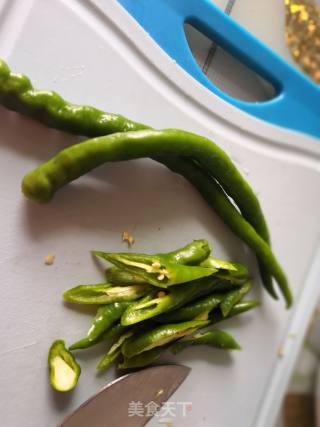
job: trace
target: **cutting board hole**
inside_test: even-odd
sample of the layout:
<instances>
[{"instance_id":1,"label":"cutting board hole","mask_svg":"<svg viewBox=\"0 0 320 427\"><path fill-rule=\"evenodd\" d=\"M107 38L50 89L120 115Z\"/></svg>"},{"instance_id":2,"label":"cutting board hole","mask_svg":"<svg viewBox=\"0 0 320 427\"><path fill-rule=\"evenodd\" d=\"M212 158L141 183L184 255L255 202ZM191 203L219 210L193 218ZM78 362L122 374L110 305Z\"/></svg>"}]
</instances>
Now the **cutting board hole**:
<instances>
[{"instance_id":1,"label":"cutting board hole","mask_svg":"<svg viewBox=\"0 0 320 427\"><path fill-rule=\"evenodd\" d=\"M274 86L246 65L226 51L205 35L189 23L185 23L184 28L187 40L192 54L198 65L202 71L215 86L225 93L239 100L250 102L262 102L270 100L276 97L278 93Z\"/></svg>"}]
</instances>

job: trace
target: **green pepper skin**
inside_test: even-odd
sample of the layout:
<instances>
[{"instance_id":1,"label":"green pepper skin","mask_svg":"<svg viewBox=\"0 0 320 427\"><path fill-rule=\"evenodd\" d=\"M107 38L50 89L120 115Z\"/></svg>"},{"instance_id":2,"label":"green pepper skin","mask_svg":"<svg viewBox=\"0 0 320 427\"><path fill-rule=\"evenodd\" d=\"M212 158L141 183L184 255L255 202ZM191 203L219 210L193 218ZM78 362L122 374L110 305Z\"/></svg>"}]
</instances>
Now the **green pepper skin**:
<instances>
[{"instance_id":1,"label":"green pepper skin","mask_svg":"<svg viewBox=\"0 0 320 427\"><path fill-rule=\"evenodd\" d=\"M239 302L233 306L227 317L224 317L222 313L220 308L218 308L214 310L210 313L209 318L210 324L215 324L227 319L231 318L251 310L259 306L260 304L259 302L251 300L246 300L248 301L243 301Z\"/></svg>"},{"instance_id":2,"label":"green pepper skin","mask_svg":"<svg viewBox=\"0 0 320 427\"><path fill-rule=\"evenodd\" d=\"M171 287L166 295L160 297L155 293L137 302L130 305L123 314L121 318L121 324L125 326L131 325L159 315L166 312L174 310L196 298L209 294L218 289L219 291L224 289L229 290L229 284L225 285L216 279L210 277L191 282L186 285L179 285Z\"/></svg>"},{"instance_id":3,"label":"green pepper skin","mask_svg":"<svg viewBox=\"0 0 320 427\"><path fill-rule=\"evenodd\" d=\"M29 79L25 75L11 73L5 61L0 60L0 103L10 109L33 118L47 126L77 135L96 136L97 134L104 135L120 131L122 132L148 128L145 125L131 121L119 115L104 112L92 107L75 105L68 102L61 98L57 93L50 91L39 91L34 89Z\"/></svg>"},{"instance_id":4,"label":"green pepper skin","mask_svg":"<svg viewBox=\"0 0 320 427\"><path fill-rule=\"evenodd\" d=\"M122 362L117 365L118 370L119 369L130 369L141 368L149 365L158 359L163 351L168 347L166 346L162 346L160 347L156 347L150 350L146 351L143 352L137 355L130 358L128 358L124 357Z\"/></svg>"},{"instance_id":5,"label":"green pepper skin","mask_svg":"<svg viewBox=\"0 0 320 427\"><path fill-rule=\"evenodd\" d=\"M235 339L229 334L218 329L202 333L198 333L189 338L180 341L174 344L171 348L173 355L178 353L187 347L192 346L203 345L207 345L216 348L227 350L239 350L242 348Z\"/></svg>"},{"instance_id":6,"label":"green pepper skin","mask_svg":"<svg viewBox=\"0 0 320 427\"><path fill-rule=\"evenodd\" d=\"M182 307L177 310L165 313L157 317L155 321L162 323L171 323L188 321L194 319L198 316L204 313L209 313L221 303L228 294L217 294L215 293L210 295L192 302L187 305Z\"/></svg>"},{"instance_id":7,"label":"green pepper skin","mask_svg":"<svg viewBox=\"0 0 320 427\"><path fill-rule=\"evenodd\" d=\"M81 373L81 367L77 362L72 354L66 349L64 341L60 340L55 340L52 344L49 350L48 357L48 361L50 380L51 386L56 390L62 392L66 392L72 390L77 384L79 377ZM65 370L64 366L68 366L67 370L71 369L73 373L70 384L66 384L66 380L65 376L67 373Z\"/></svg>"},{"instance_id":8,"label":"green pepper skin","mask_svg":"<svg viewBox=\"0 0 320 427\"><path fill-rule=\"evenodd\" d=\"M168 343L190 334L200 328L209 324L209 321L202 321L192 321L175 324L162 325L126 340L121 347L121 351L124 356L130 358L145 351L151 350L156 347L162 346Z\"/></svg>"},{"instance_id":9,"label":"green pepper skin","mask_svg":"<svg viewBox=\"0 0 320 427\"><path fill-rule=\"evenodd\" d=\"M215 268L219 270L216 274L216 277L230 282L234 284L241 284L245 282L248 278L248 269L243 265L239 263L233 263L220 260L210 256L202 262L201 262L200 266L204 267Z\"/></svg>"},{"instance_id":10,"label":"green pepper skin","mask_svg":"<svg viewBox=\"0 0 320 427\"><path fill-rule=\"evenodd\" d=\"M188 265L199 265L203 261L209 257L211 251L211 247L207 240L203 239L195 240L188 244L174 251L167 253L161 253L156 255L160 256L164 256L174 263Z\"/></svg>"},{"instance_id":11,"label":"green pepper skin","mask_svg":"<svg viewBox=\"0 0 320 427\"><path fill-rule=\"evenodd\" d=\"M84 304L109 304L114 302L133 301L138 299L147 294L150 290L150 286L145 284L141 285L121 286L115 287L110 284L97 284L95 285L79 285L64 292L63 296L65 301L73 303Z\"/></svg>"},{"instance_id":12,"label":"green pepper skin","mask_svg":"<svg viewBox=\"0 0 320 427\"><path fill-rule=\"evenodd\" d=\"M93 320L92 324L87 334L86 341L96 343L101 335L105 332L109 330L112 325L120 318L122 314L125 310L130 304L129 302L123 302L119 303L115 302L98 308L96 315ZM87 343L82 340L76 343L69 347L72 350L79 348L84 348L83 346Z\"/></svg>"},{"instance_id":13,"label":"green pepper skin","mask_svg":"<svg viewBox=\"0 0 320 427\"><path fill-rule=\"evenodd\" d=\"M117 358L121 355L121 347L124 342L134 334L134 333L135 332L130 330L121 335L99 362L96 368L99 371L107 369L110 365L114 363Z\"/></svg>"},{"instance_id":14,"label":"green pepper skin","mask_svg":"<svg viewBox=\"0 0 320 427\"><path fill-rule=\"evenodd\" d=\"M153 255L129 253L109 253L98 251L92 251L93 255L100 257L127 271L140 276L146 282L154 286L165 288L209 276L216 272L216 269L195 266L191 266L173 263L170 258L164 255Z\"/></svg>"},{"instance_id":15,"label":"green pepper skin","mask_svg":"<svg viewBox=\"0 0 320 427\"><path fill-rule=\"evenodd\" d=\"M140 276L131 272L121 269L115 266L114 266L107 268L105 271L105 275L108 282L114 284L121 286L136 285L146 284L146 281Z\"/></svg>"},{"instance_id":16,"label":"green pepper skin","mask_svg":"<svg viewBox=\"0 0 320 427\"><path fill-rule=\"evenodd\" d=\"M224 317L227 317L232 309L250 290L252 286L252 282L253 281L249 280L239 288L228 293L221 303L220 306L221 311Z\"/></svg>"}]
</instances>

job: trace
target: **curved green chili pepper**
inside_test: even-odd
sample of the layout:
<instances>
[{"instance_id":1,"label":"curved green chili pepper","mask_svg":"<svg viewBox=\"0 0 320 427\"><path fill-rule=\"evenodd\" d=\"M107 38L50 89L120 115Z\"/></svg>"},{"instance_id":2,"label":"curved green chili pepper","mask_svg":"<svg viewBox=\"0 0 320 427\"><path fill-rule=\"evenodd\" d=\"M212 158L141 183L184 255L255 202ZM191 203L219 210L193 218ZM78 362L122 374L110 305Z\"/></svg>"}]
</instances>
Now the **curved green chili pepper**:
<instances>
[{"instance_id":1,"label":"curved green chili pepper","mask_svg":"<svg viewBox=\"0 0 320 427\"><path fill-rule=\"evenodd\" d=\"M174 251L166 253L155 254L159 256L164 256L174 263L182 264L187 265L197 265L209 257L211 250L211 248L207 240L203 239L195 240L188 244Z\"/></svg>"},{"instance_id":2,"label":"curved green chili pepper","mask_svg":"<svg viewBox=\"0 0 320 427\"><path fill-rule=\"evenodd\" d=\"M105 284L90 285L79 285L64 292L63 296L65 301L73 303L84 304L107 304L115 302L132 301L136 300L147 294L150 290L150 286L146 284L126 286L113 286L110 284Z\"/></svg>"},{"instance_id":3,"label":"curved green chili pepper","mask_svg":"<svg viewBox=\"0 0 320 427\"><path fill-rule=\"evenodd\" d=\"M156 347L152 349L141 353L129 358L124 357L122 362L117 365L118 370L119 369L131 369L144 367L149 365L159 358L161 354L168 346L159 346L161 347Z\"/></svg>"},{"instance_id":4,"label":"curved green chili pepper","mask_svg":"<svg viewBox=\"0 0 320 427\"><path fill-rule=\"evenodd\" d=\"M223 186L229 196L233 198L239 208L260 223L263 217L259 202L251 188L224 151L211 141L203 137L184 131L173 129L167 129L162 131L150 130L144 130L131 132L119 133L96 138L74 145L63 150L50 160L25 176L22 187L26 196L38 202L46 202L50 200L58 189L89 171L107 162L127 160L144 157L161 156L182 156L194 158Z\"/></svg>"},{"instance_id":5,"label":"curved green chili pepper","mask_svg":"<svg viewBox=\"0 0 320 427\"><path fill-rule=\"evenodd\" d=\"M54 341L49 350L48 358L48 362L50 375L50 382L53 388L58 391L65 392L72 390L76 386L79 377L81 373L81 367L77 362L74 357L65 347L64 341L60 340Z\"/></svg>"},{"instance_id":6,"label":"curved green chili pepper","mask_svg":"<svg viewBox=\"0 0 320 427\"><path fill-rule=\"evenodd\" d=\"M67 102L54 92L35 90L30 81L26 76L12 73L4 61L0 59L0 103L10 109L31 117L48 126L71 133L78 135L96 136L97 134L104 135L120 131L125 131L143 129L148 127L145 125L131 121L119 115L104 112L92 107L75 105Z\"/></svg>"},{"instance_id":7,"label":"curved green chili pepper","mask_svg":"<svg viewBox=\"0 0 320 427\"><path fill-rule=\"evenodd\" d=\"M221 301L220 308L222 313L224 317L228 316L233 307L248 293L251 288L252 284L252 280L249 280L239 288L228 293L226 295L222 302Z\"/></svg>"},{"instance_id":8,"label":"curved green chili pepper","mask_svg":"<svg viewBox=\"0 0 320 427\"><path fill-rule=\"evenodd\" d=\"M55 128L76 134L91 136L101 136L110 133L132 130L149 129L147 126L133 122L121 116L103 112L91 107L83 106L77 106L69 104L60 97L55 92L38 91L33 88L28 78L24 76L11 73L6 63L0 59L0 102L5 106L26 115L30 116L47 125ZM261 212L256 210L251 211L242 207L241 212L247 220L256 230L259 235L268 243L270 239L266 223ZM197 173L197 164L192 160L189 161L176 158L173 165L171 159L168 164L165 158L160 159L154 158L164 164L170 169L184 171L183 175L192 183L194 173ZM264 288L277 300L277 296L273 288L272 279L268 269L263 263L259 261L259 265ZM228 225L229 218L223 218L218 210L217 212ZM215 209L214 203L209 204Z\"/></svg>"},{"instance_id":9,"label":"curved green chili pepper","mask_svg":"<svg viewBox=\"0 0 320 427\"><path fill-rule=\"evenodd\" d=\"M26 196L41 202L48 201L53 195L56 190L85 173L106 162L111 161L127 160L141 157L162 155L167 157L181 155L194 157L223 185L229 196L233 198L245 216L251 215L253 220L263 218L258 201L252 190L237 170L229 158L221 149L205 138L186 132L171 129L162 131L147 130L134 132L120 133L94 139L68 147L50 160L26 175L22 184L22 189ZM275 277L286 300L287 306L291 305L292 297L286 277L274 256L269 246L255 231L249 223L243 230L244 219L233 205L234 213L230 208L224 212L224 217L232 212L232 218L229 217L228 224L239 225L239 218L241 218L241 227L237 226L238 234L246 238L246 242L253 248L266 269ZM212 193L223 192L218 186L214 191L212 184L209 189L209 200L216 195ZM223 196L223 206L230 202ZM202 194L208 190L201 188Z\"/></svg>"},{"instance_id":10,"label":"curved green chili pepper","mask_svg":"<svg viewBox=\"0 0 320 427\"><path fill-rule=\"evenodd\" d=\"M131 121L121 116L100 111L92 107L74 105L67 102L54 92L42 91L35 90L27 77L20 74L15 74L11 72L5 61L0 60L0 102L6 107L36 119L41 122L49 126L72 133L79 135L94 136L100 136L112 133L143 129L150 129L148 126ZM248 210L248 215L244 214L248 221L250 221L251 216L253 220L252 224L263 238L267 241L269 240L269 235L265 221L259 209L244 209L245 213Z\"/></svg>"},{"instance_id":11,"label":"curved green chili pepper","mask_svg":"<svg viewBox=\"0 0 320 427\"><path fill-rule=\"evenodd\" d=\"M228 350L239 350L242 348L235 339L231 335L225 332L218 329L202 333L198 333L187 339L179 341L172 346L171 350L174 355L178 353L187 347L192 346L203 345L207 345L216 348Z\"/></svg>"},{"instance_id":12,"label":"curved green chili pepper","mask_svg":"<svg viewBox=\"0 0 320 427\"><path fill-rule=\"evenodd\" d=\"M62 151L56 156L25 176L22 185L22 189L26 196L40 202L45 202L50 200L56 190L85 173L106 162L125 160L143 157L162 156L189 156L194 158L216 178L226 191L234 200L245 217L250 218L252 224L266 225L265 223L258 200L248 184L242 177L227 155L217 146L205 138L183 131L171 129L161 131L147 130L134 132L120 133L98 138L77 144ZM289 306L291 296L284 276L281 270L281 286L282 290L286 287L286 298ZM272 274L279 274L279 267L274 271L275 264L269 260L263 265L267 268L272 264ZM265 245L271 253L269 246ZM260 259L262 254L258 254Z\"/></svg>"},{"instance_id":13,"label":"curved green chili pepper","mask_svg":"<svg viewBox=\"0 0 320 427\"><path fill-rule=\"evenodd\" d=\"M85 339L88 342L92 342L96 343L101 335L105 332L120 318L122 314L125 310L130 304L129 302L123 302L119 303L115 302L98 308L96 315L93 320L90 328ZM80 340L82 341L76 343L69 347L70 349L83 348L85 344L84 340Z\"/></svg>"},{"instance_id":14,"label":"curved green chili pepper","mask_svg":"<svg viewBox=\"0 0 320 427\"><path fill-rule=\"evenodd\" d=\"M98 251L92 251L93 255L98 256L129 272L132 272L140 276L148 283L154 286L166 288L170 286L188 282L209 276L216 272L216 270L211 268L185 265L173 263L166 255L153 255L129 253L109 253Z\"/></svg>"},{"instance_id":15,"label":"curved green chili pepper","mask_svg":"<svg viewBox=\"0 0 320 427\"><path fill-rule=\"evenodd\" d=\"M224 285L216 279L210 277L194 281L186 285L178 285L170 288L170 290L165 294L154 293L143 299L135 303L133 303L126 309L121 318L121 325L131 325L159 315L168 311L174 310L189 302L193 299L206 295L216 290L222 290L224 286L226 290L230 289L228 284Z\"/></svg>"},{"instance_id":16,"label":"curved green chili pepper","mask_svg":"<svg viewBox=\"0 0 320 427\"><path fill-rule=\"evenodd\" d=\"M121 351L125 357L130 358L145 351L151 350L156 347L162 346L168 343L190 334L200 328L209 324L209 321L191 321L175 324L161 325L150 331L148 331L128 339L122 344Z\"/></svg>"}]
</instances>

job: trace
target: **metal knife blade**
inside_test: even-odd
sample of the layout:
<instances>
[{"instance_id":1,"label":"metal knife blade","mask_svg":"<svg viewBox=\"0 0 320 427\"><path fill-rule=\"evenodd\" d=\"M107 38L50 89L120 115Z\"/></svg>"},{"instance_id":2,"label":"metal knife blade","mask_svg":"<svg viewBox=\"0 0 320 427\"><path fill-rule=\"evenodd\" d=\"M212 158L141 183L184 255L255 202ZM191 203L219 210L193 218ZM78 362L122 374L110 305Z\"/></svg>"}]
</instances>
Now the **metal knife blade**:
<instances>
[{"instance_id":1,"label":"metal knife blade","mask_svg":"<svg viewBox=\"0 0 320 427\"><path fill-rule=\"evenodd\" d=\"M185 366L177 365L164 365L147 368L140 371L125 375L119 378L107 385L95 395L85 402L61 423L58 427L142 427L150 420L151 416L129 416L129 406L130 402L140 402L144 406L151 402L160 405L167 400L187 377L191 369Z\"/></svg>"}]
</instances>

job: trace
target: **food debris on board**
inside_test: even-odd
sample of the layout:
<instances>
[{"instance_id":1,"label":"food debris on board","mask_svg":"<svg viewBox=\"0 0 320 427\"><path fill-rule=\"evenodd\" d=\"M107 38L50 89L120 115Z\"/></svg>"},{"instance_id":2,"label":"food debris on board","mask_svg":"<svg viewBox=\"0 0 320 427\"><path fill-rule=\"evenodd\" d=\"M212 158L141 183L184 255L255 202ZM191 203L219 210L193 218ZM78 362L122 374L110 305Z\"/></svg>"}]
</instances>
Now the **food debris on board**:
<instances>
[{"instance_id":1,"label":"food debris on board","mask_svg":"<svg viewBox=\"0 0 320 427\"><path fill-rule=\"evenodd\" d=\"M130 247L134 244L135 240L133 236L127 231L123 231L122 236L122 240L123 242L127 242L128 246L129 247Z\"/></svg>"},{"instance_id":2,"label":"food debris on board","mask_svg":"<svg viewBox=\"0 0 320 427\"><path fill-rule=\"evenodd\" d=\"M46 256L45 259L45 265L53 265L53 264L55 260L55 255L51 254L50 254Z\"/></svg>"}]
</instances>

